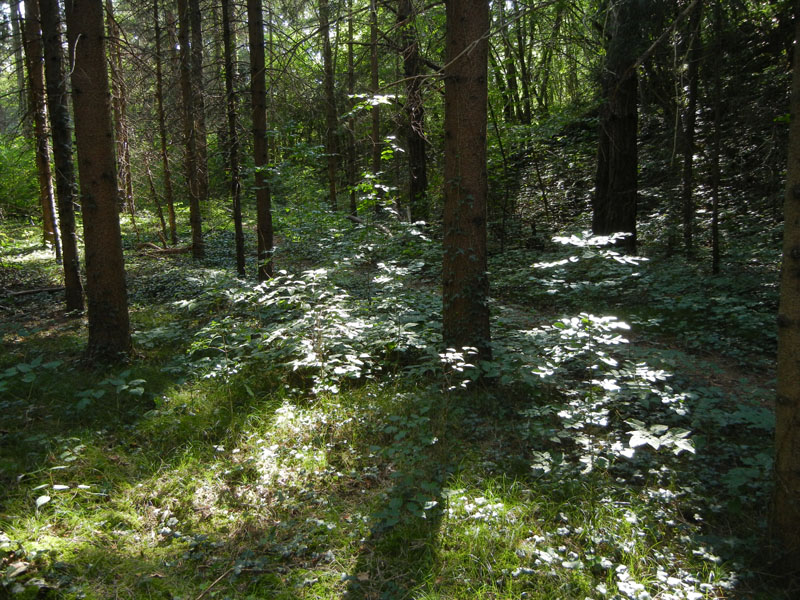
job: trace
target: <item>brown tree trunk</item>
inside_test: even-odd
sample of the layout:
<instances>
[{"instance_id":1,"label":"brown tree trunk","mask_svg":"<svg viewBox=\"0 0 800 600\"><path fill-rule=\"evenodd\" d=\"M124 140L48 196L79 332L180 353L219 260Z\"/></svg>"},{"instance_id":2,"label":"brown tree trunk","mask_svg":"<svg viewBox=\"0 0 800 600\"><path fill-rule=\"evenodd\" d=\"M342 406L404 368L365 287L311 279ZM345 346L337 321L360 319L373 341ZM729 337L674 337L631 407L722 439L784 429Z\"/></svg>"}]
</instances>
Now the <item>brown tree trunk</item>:
<instances>
[{"instance_id":1,"label":"brown tree trunk","mask_svg":"<svg viewBox=\"0 0 800 600\"><path fill-rule=\"evenodd\" d=\"M82 311L84 307L73 203L77 200L77 193L73 159L72 136L68 103L68 91L64 68L63 48L59 9L57 0L39 0L42 32L44 42L45 74L48 104L52 133L58 213L59 214L65 285L65 302L67 311Z\"/></svg>"},{"instance_id":2,"label":"brown tree trunk","mask_svg":"<svg viewBox=\"0 0 800 600\"><path fill-rule=\"evenodd\" d=\"M415 26L412 0L398 0L398 25L401 31L400 45L403 59L403 74L406 84L406 100L405 109L407 120L406 127L409 173L409 198L410 212L412 220L426 219L428 215L427 184L426 142L424 131L424 105L422 96L419 49Z\"/></svg>"},{"instance_id":3,"label":"brown tree trunk","mask_svg":"<svg viewBox=\"0 0 800 600\"><path fill-rule=\"evenodd\" d=\"M685 251L689 255L693 254L695 210L693 194L693 158L695 150L695 131L699 74L699 63L701 59L700 44L701 46L700 29L702 14L702 0L697 2L692 10L689 23L689 42L690 46L687 52L688 68L687 76L688 80L688 93L687 104L684 119L684 136L682 183L682 195L683 234Z\"/></svg>"},{"instance_id":4,"label":"brown tree trunk","mask_svg":"<svg viewBox=\"0 0 800 600\"><path fill-rule=\"evenodd\" d=\"M129 130L127 122L127 92L123 72L122 56L120 48L121 32L114 16L112 0L106 0L106 16L109 39L109 61L111 77L112 105L114 128L116 145L118 186L122 203L129 212L132 223L135 229L135 207L132 186L129 140Z\"/></svg>"},{"instance_id":5,"label":"brown tree trunk","mask_svg":"<svg viewBox=\"0 0 800 600\"><path fill-rule=\"evenodd\" d=\"M636 252L636 217L638 190L637 174L638 166L637 138L638 120L638 84L634 65L636 60L640 23L635 14L633 5L636 0L622 0L609 8L607 33L610 37L602 80L604 102L600 110L600 137L593 209L592 230L595 235L608 235L618 232L629 233L618 245L630 252Z\"/></svg>"},{"instance_id":6,"label":"brown tree trunk","mask_svg":"<svg viewBox=\"0 0 800 600\"><path fill-rule=\"evenodd\" d=\"M84 229L89 338L87 351L90 357L114 360L130 351L130 334L125 275L118 210L113 133L107 69L102 0L72 0L66 3L67 35L73 61L71 72L75 129Z\"/></svg>"},{"instance_id":7,"label":"brown tree trunk","mask_svg":"<svg viewBox=\"0 0 800 600\"><path fill-rule=\"evenodd\" d=\"M720 163L721 141L721 105L722 91L721 87L722 55L722 19L721 0L715 0L714 11L714 44L712 105L713 105L713 133L711 162L712 178L712 220L711 224L712 246L712 274L720 274L719 210L720 188L721 182Z\"/></svg>"},{"instance_id":8,"label":"brown tree trunk","mask_svg":"<svg viewBox=\"0 0 800 600\"><path fill-rule=\"evenodd\" d=\"M337 210L337 187L338 153L337 141L338 119L334 83L334 70L330 39L329 0L319 0L320 35L322 46L323 70L323 80L325 99L326 133L326 147L328 176L329 198L330 205L333 210Z\"/></svg>"},{"instance_id":9,"label":"brown tree trunk","mask_svg":"<svg viewBox=\"0 0 800 600\"><path fill-rule=\"evenodd\" d=\"M187 0L177 0L179 27L179 35L180 81L183 112L186 175L188 186L190 205L190 221L192 236L192 254L194 259L202 259L204 255L204 244L202 232L202 218L200 208L200 204L202 196L202 188L200 158L198 148L200 134L196 117L195 94L193 90L190 38L190 29L189 8Z\"/></svg>"},{"instance_id":10,"label":"brown tree trunk","mask_svg":"<svg viewBox=\"0 0 800 600\"><path fill-rule=\"evenodd\" d=\"M777 382L774 487L770 525L772 537L782 554L782 559L776 563L776 571L782 576L800 578L800 460L800 338L800 71L797 67L800 63L800 14L795 14L794 70L792 83L791 112L784 217L783 262L781 272L778 330Z\"/></svg>"},{"instance_id":11,"label":"brown tree trunk","mask_svg":"<svg viewBox=\"0 0 800 600\"><path fill-rule=\"evenodd\" d=\"M20 123L24 123L27 119L28 105L26 101L25 84L25 70L23 54L23 39L21 29L21 19L18 0L10 0L12 36L12 42L14 49L14 62L18 91L18 113L17 117Z\"/></svg>"},{"instance_id":12,"label":"brown tree trunk","mask_svg":"<svg viewBox=\"0 0 800 600\"><path fill-rule=\"evenodd\" d=\"M373 95L377 95L379 91L378 48L378 11L377 0L370 0L370 79L371 91ZM382 141L380 133L380 122L381 116L380 105L376 103L372 106L371 113L371 139L372 143L371 164L372 172L376 182L381 170L381 149ZM376 204L376 210L380 210L380 206ZM383 195L378 193L379 198Z\"/></svg>"},{"instance_id":13,"label":"brown tree trunk","mask_svg":"<svg viewBox=\"0 0 800 600\"><path fill-rule=\"evenodd\" d=\"M156 60L156 96L159 128L160 150L163 172L165 198L167 205L170 235L170 240L173 245L177 244L177 230L174 203L174 197L170 164L169 163L166 121L164 104L162 59L161 42L160 19L158 0L153 0L153 10Z\"/></svg>"},{"instance_id":14,"label":"brown tree trunk","mask_svg":"<svg viewBox=\"0 0 800 600\"><path fill-rule=\"evenodd\" d=\"M489 359L491 355L490 339L486 242L487 200L486 134L487 128L487 77L489 14L489 0L446 0L445 120L444 124L445 146L443 236L443 338L446 346L455 348L476 347L481 359Z\"/></svg>"},{"instance_id":15,"label":"brown tree trunk","mask_svg":"<svg viewBox=\"0 0 800 600\"><path fill-rule=\"evenodd\" d=\"M233 217L235 232L235 244L237 271L240 276L245 276L244 236L242 222L240 173L239 164L239 144L236 126L236 97L234 87L234 50L235 42L231 29L231 0L222 0L222 20L224 55L226 98L228 129L227 136L229 144L229 161Z\"/></svg>"},{"instance_id":16,"label":"brown tree trunk","mask_svg":"<svg viewBox=\"0 0 800 600\"><path fill-rule=\"evenodd\" d=\"M28 75L30 109L33 119L36 148L36 159L43 227L43 239L45 243L53 245L57 261L61 261L61 250L57 223L55 216L55 206L50 159L50 147L48 138L46 104L45 99L43 55L42 39L39 18L39 9L37 0L25 0L25 9L26 14L23 33L26 67Z\"/></svg>"},{"instance_id":17,"label":"brown tree trunk","mask_svg":"<svg viewBox=\"0 0 800 600\"><path fill-rule=\"evenodd\" d=\"M349 192L350 215L357 215L357 202L356 195L357 173L356 142L356 121L355 117L352 113L352 101L350 105L351 113L348 119L347 146L347 173ZM354 98L355 94L354 42L354 27L353 0L348 0L347 6L348 10L348 93L350 98Z\"/></svg>"},{"instance_id":18,"label":"brown tree trunk","mask_svg":"<svg viewBox=\"0 0 800 600\"><path fill-rule=\"evenodd\" d=\"M263 281L272 277L273 266L272 261L273 239L273 231L271 209L271 197L269 184L265 177L265 171L269 163L267 140L265 55L264 25L261 0L248 0L247 7L250 54L253 134L254 138L253 144L257 213L257 228L258 280Z\"/></svg>"},{"instance_id":19,"label":"brown tree trunk","mask_svg":"<svg viewBox=\"0 0 800 600\"><path fill-rule=\"evenodd\" d=\"M204 93L202 21L199 0L188 0L189 17L191 30L191 88L194 99L193 107L194 107L193 117L195 121L197 161L198 191L201 207L209 199L209 182L207 152L207 132L205 116L205 98Z\"/></svg>"}]
</instances>

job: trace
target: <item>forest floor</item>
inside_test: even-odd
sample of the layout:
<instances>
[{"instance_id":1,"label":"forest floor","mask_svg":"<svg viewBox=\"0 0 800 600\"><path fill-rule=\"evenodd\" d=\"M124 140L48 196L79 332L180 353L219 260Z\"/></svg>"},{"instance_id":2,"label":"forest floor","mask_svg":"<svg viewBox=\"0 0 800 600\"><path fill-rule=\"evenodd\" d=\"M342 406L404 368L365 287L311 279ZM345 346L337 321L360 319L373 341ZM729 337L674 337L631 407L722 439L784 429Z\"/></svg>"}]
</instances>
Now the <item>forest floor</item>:
<instances>
[{"instance_id":1,"label":"forest floor","mask_svg":"<svg viewBox=\"0 0 800 600\"><path fill-rule=\"evenodd\" d=\"M135 354L126 365L111 367L85 361L86 317L62 315L58 292L11 296L10 292L58 284L58 270L30 229L16 224L0 254L0 598L202 598L519 599L790 599L799 593L768 574L766 524L772 454L777 248L767 233L760 248L743 250L732 241L722 275L710 277L703 258L628 258L584 234L572 232L532 249L509 247L491 257L494 360L474 365L468 351L441 351L438 244L413 225L389 223L392 235L317 210L315 218L279 221L278 275L263 285L233 277L230 233L218 226L209 238L206 261L137 252L129 231L125 240Z\"/></svg>"}]
</instances>

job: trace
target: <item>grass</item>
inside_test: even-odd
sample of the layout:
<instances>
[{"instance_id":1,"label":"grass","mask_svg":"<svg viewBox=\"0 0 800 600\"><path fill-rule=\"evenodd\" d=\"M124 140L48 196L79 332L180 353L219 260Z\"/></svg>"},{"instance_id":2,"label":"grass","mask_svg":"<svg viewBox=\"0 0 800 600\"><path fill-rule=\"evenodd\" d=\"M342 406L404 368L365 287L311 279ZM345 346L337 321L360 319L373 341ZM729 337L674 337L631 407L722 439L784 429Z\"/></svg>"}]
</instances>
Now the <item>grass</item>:
<instances>
[{"instance_id":1,"label":"grass","mask_svg":"<svg viewBox=\"0 0 800 600\"><path fill-rule=\"evenodd\" d=\"M424 284L426 270L437 258L429 247L402 232L387 242L361 229L351 242L338 232L324 239L321 226L305 225L317 238L303 241L302 229L294 227L292 245L310 247L302 256L326 256L326 274L284 279L274 301L224 272L226 233L210 240L210 263L198 265L181 256L163 260L131 254L131 300L136 354L129 364L102 368L82 361L85 322L59 316L56 297L38 295L4 309L0 386L0 594L15 598L324 599L603 599L790 598L796 592L760 574L758 549L763 547L763 505L768 496L770 420L759 400L771 393L756 381L723 386L675 370L697 359L691 348L680 355L643 326L636 343L624 344L612 320L532 312L534 298L512 307L502 301L521 282L510 271L497 273L497 362L493 385L461 385L462 378L476 378L467 356L451 356L449 369L436 354L435 304ZM57 274L25 229L1 257L16 286L54 280ZM695 454L679 447L683 429L691 430ZM561 318L559 327L532 326Z\"/></svg>"}]
</instances>

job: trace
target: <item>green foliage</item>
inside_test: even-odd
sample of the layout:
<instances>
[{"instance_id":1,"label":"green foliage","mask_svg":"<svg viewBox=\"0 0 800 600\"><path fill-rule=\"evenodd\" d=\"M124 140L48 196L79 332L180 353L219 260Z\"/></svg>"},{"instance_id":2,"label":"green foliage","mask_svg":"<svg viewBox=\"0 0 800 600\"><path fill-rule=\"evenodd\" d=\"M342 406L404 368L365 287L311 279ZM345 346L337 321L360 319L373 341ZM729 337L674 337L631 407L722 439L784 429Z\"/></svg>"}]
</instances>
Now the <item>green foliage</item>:
<instances>
[{"instance_id":1,"label":"green foliage","mask_svg":"<svg viewBox=\"0 0 800 600\"><path fill-rule=\"evenodd\" d=\"M3 175L0 179L0 220L10 217L30 216L36 214L39 209L38 202L38 181L36 171L34 151L31 142L21 137L8 138L4 137L0 139L0 171Z\"/></svg>"}]
</instances>

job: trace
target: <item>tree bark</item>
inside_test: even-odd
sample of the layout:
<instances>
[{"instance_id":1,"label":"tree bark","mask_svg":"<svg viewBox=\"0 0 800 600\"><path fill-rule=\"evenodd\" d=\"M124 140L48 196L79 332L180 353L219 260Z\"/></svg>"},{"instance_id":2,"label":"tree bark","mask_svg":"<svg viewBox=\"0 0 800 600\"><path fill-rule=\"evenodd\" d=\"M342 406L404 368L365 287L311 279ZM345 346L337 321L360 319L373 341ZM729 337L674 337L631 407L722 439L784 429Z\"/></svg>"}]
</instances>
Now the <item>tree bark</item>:
<instances>
[{"instance_id":1,"label":"tree bark","mask_svg":"<svg viewBox=\"0 0 800 600\"><path fill-rule=\"evenodd\" d=\"M621 0L609 8L608 31L609 39L605 67L601 79L604 102L600 110L600 123L598 161L593 202L592 232L596 235L608 235L618 232L629 233L618 245L631 253L636 252L636 217L638 190L637 174L638 168L637 136L638 122L638 85L635 67L641 22L636 17L634 4L637 0Z\"/></svg>"},{"instance_id":2,"label":"tree bark","mask_svg":"<svg viewBox=\"0 0 800 600\"><path fill-rule=\"evenodd\" d=\"M204 255L204 242L202 232L202 219L200 207L202 197L202 182L199 149L199 138L201 134L198 128L196 99L193 91L189 8L187 0L177 0L179 25L178 29L179 33L180 84L183 107L183 113L186 175L188 186L190 206L190 222L192 237L192 254L194 259L202 259Z\"/></svg>"},{"instance_id":3,"label":"tree bark","mask_svg":"<svg viewBox=\"0 0 800 600\"><path fill-rule=\"evenodd\" d=\"M777 385L774 486L770 525L772 536L782 554L782 559L777 562L777 571L781 576L800 577L800 465L800 345L800 71L797 67L800 63L800 14L795 14L795 24L794 71L792 81L791 114L784 216L783 264L781 270L778 333Z\"/></svg>"},{"instance_id":4,"label":"tree bark","mask_svg":"<svg viewBox=\"0 0 800 600\"><path fill-rule=\"evenodd\" d=\"M239 158L239 143L236 125L236 96L234 86L234 68L235 61L234 38L231 28L231 0L222 0L222 20L224 55L226 99L228 129L230 182L231 188L232 206L235 235L235 245L237 272L241 277L245 276L244 238L242 221Z\"/></svg>"},{"instance_id":5,"label":"tree bark","mask_svg":"<svg viewBox=\"0 0 800 600\"><path fill-rule=\"evenodd\" d=\"M720 190L721 181L720 164L721 140L721 108L722 88L721 84L722 58L722 17L721 0L716 0L714 7L714 45L712 102L713 108L713 131L711 165L712 175L712 221L711 225L712 243L712 274L720 274L719 210Z\"/></svg>"},{"instance_id":6,"label":"tree bark","mask_svg":"<svg viewBox=\"0 0 800 600\"><path fill-rule=\"evenodd\" d=\"M373 95L377 95L379 91L378 38L378 11L377 0L370 0L370 88ZM382 142L380 132L381 113L379 104L375 103L371 109L371 140L372 144L371 161L371 169L376 182L381 170L381 148ZM379 212L380 207L378 202L375 208ZM378 199L383 195L378 191Z\"/></svg>"},{"instance_id":7,"label":"tree bark","mask_svg":"<svg viewBox=\"0 0 800 600\"><path fill-rule=\"evenodd\" d=\"M403 74L406 84L406 135L408 154L409 176L409 205L412 220L426 219L428 215L427 190L428 183L427 178L426 143L424 131L424 106L421 87L419 48L414 21L415 17L412 0L398 0L398 25L401 31L400 44L403 61Z\"/></svg>"},{"instance_id":8,"label":"tree bark","mask_svg":"<svg viewBox=\"0 0 800 600\"><path fill-rule=\"evenodd\" d=\"M203 59L202 15L200 7L199 0L188 0L188 6L191 31L191 87L194 99L194 110L193 117L195 121L196 137L198 187L199 200L201 205L209 199L209 182L207 152L207 132L205 116L205 99L204 92Z\"/></svg>"},{"instance_id":9,"label":"tree bark","mask_svg":"<svg viewBox=\"0 0 800 600\"><path fill-rule=\"evenodd\" d=\"M701 46L700 28L702 16L702 0L694 4L688 25L689 31L689 48L687 52L688 68L687 72L688 84L688 92L687 103L684 118L684 137L682 183L682 204L684 248L688 256L693 253L695 210L693 194L693 160L695 149L695 132L699 75L699 63L701 59L700 44Z\"/></svg>"},{"instance_id":10,"label":"tree bark","mask_svg":"<svg viewBox=\"0 0 800 600\"><path fill-rule=\"evenodd\" d=\"M26 14L23 31L26 68L28 76L30 109L33 119L36 148L36 159L43 227L43 241L53 245L57 261L61 261L61 251L58 228L55 216L55 206L50 158L50 147L48 137L44 81L43 48L38 4L36 0L25 0L25 9Z\"/></svg>"},{"instance_id":11,"label":"tree bark","mask_svg":"<svg viewBox=\"0 0 800 600\"><path fill-rule=\"evenodd\" d=\"M132 186L132 179L130 159L129 132L127 121L127 92L123 72L122 56L120 48L121 36L121 31L114 16L112 0L106 0L106 16L109 41L109 51L110 79L112 95L112 110L116 145L118 186L123 207L128 210L135 229L135 207Z\"/></svg>"},{"instance_id":12,"label":"tree bark","mask_svg":"<svg viewBox=\"0 0 800 600\"><path fill-rule=\"evenodd\" d=\"M357 174L356 139L356 120L352 110L354 100L350 101L351 114L348 119L347 146L347 173L349 192L349 208L351 216L357 215L357 201L356 196ZM349 97L353 99L355 94L354 42L354 27L353 0L348 0L348 53L347 57L348 65L348 72L347 76Z\"/></svg>"},{"instance_id":13,"label":"tree bark","mask_svg":"<svg viewBox=\"0 0 800 600\"><path fill-rule=\"evenodd\" d=\"M445 146L443 236L443 339L446 346L456 348L477 347L480 359L491 358L488 295L486 236L487 167L486 162L489 0L446 0L445 120L444 124Z\"/></svg>"},{"instance_id":14,"label":"tree bark","mask_svg":"<svg viewBox=\"0 0 800 600\"><path fill-rule=\"evenodd\" d=\"M258 280L263 281L272 277L273 267L272 261L273 239L273 230L271 210L271 197L269 184L264 175L269 163L267 140L266 137L267 123L264 26L261 0L248 0L247 4L250 53L253 141L257 214L257 234Z\"/></svg>"},{"instance_id":15,"label":"tree bark","mask_svg":"<svg viewBox=\"0 0 800 600\"><path fill-rule=\"evenodd\" d=\"M119 223L113 134L106 55L102 0L72 0L66 3L67 36L73 62L71 72L73 103L84 228L89 335L87 352L90 357L114 361L130 351L130 332L124 264Z\"/></svg>"},{"instance_id":16,"label":"tree bark","mask_svg":"<svg viewBox=\"0 0 800 600\"><path fill-rule=\"evenodd\" d=\"M338 154L337 141L338 119L335 94L334 79L334 70L330 38L330 31L329 4L328 0L319 0L320 35L322 47L323 71L323 82L325 98L326 136L326 146L328 177L329 199L330 206L333 210L337 210L337 186Z\"/></svg>"},{"instance_id":17,"label":"tree bark","mask_svg":"<svg viewBox=\"0 0 800 600\"><path fill-rule=\"evenodd\" d=\"M25 65L23 55L23 40L21 28L22 19L19 10L19 0L10 0L12 36L12 41L14 49L14 61L18 92L18 113L17 117L21 125L25 123L28 110L28 106L26 98L25 73Z\"/></svg>"},{"instance_id":18,"label":"tree bark","mask_svg":"<svg viewBox=\"0 0 800 600\"><path fill-rule=\"evenodd\" d=\"M52 134L57 202L60 226L65 286L65 302L67 311L82 311L84 307L73 203L77 200L77 187L74 170L72 138L68 101L68 91L64 68L64 61L59 9L57 0L39 0L42 32L44 42L45 72L46 87Z\"/></svg>"},{"instance_id":19,"label":"tree bark","mask_svg":"<svg viewBox=\"0 0 800 600\"><path fill-rule=\"evenodd\" d=\"M160 16L158 0L153 0L153 13L154 23L156 75L156 97L159 127L160 149L164 181L164 190L167 206L170 235L170 240L173 245L177 244L177 231L171 170L169 162L166 120L164 108L163 78L160 21Z\"/></svg>"}]
</instances>

